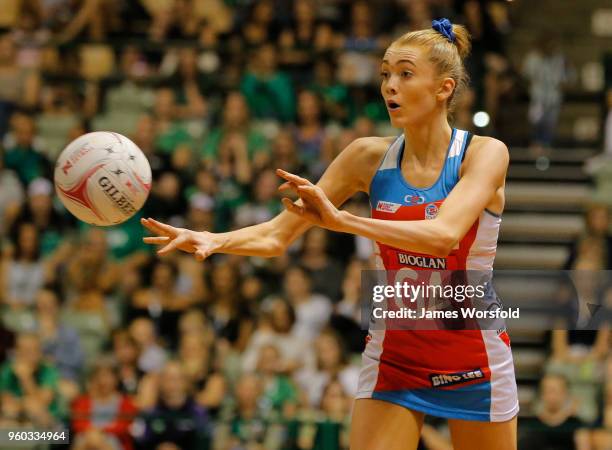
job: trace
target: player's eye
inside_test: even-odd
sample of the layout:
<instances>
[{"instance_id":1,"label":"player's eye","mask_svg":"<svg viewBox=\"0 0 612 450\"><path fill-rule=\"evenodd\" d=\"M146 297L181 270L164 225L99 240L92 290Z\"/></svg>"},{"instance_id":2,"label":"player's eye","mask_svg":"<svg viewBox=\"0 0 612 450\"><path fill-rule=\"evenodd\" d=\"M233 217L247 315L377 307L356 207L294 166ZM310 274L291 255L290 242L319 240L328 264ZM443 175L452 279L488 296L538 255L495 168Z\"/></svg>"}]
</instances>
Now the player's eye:
<instances>
[{"instance_id":1,"label":"player's eye","mask_svg":"<svg viewBox=\"0 0 612 450\"><path fill-rule=\"evenodd\" d=\"M402 71L401 75L403 79L404 78L408 78L413 76L413 73L410 71Z\"/></svg>"},{"instance_id":2,"label":"player's eye","mask_svg":"<svg viewBox=\"0 0 612 450\"><path fill-rule=\"evenodd\" d=\"M381 71L380 76L384 79L388 79L389 77L389 72L385 71Z\"/></svg>"}]
</instances>

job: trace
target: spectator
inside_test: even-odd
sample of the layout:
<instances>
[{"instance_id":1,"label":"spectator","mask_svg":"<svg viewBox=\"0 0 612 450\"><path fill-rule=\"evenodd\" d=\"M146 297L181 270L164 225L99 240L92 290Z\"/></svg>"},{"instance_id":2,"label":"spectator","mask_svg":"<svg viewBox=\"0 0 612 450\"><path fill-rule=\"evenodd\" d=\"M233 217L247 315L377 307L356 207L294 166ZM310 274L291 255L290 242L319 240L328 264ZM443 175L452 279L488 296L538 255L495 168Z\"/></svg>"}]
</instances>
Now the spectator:
<instances>
[{"instance_id":1,"label":"spectator","mask_svg":"<svg viewBox=\"0 0 612 450\"><path fill-rule=\"evenodd\" d=\"M245 304L242 300L239 293L237 280L240 278L235 267L226 262L218 265L212 268L211 289L211 302L207 309L217 336L226 340L238 349L242 350L248 340L252 326L252 313L248 304Z\"/></svg>"},{"instance_id":2,"label":"spectator","mask_svg":"<svg viewBox=\"0 0 612 450\"><path fill-rule=\"evenodd\" d=\"M182 189L182 183L176 172L168 170L160 174L157 180L154 180L150 200L146 205L146 216L156 217L164 221L182 225L184 210L185 212L185 198L181 195Z\"/></svg>"},{"instance_id":3,"label":"spectator","mask_svg":"<svg viewBox=\"0 0 612 450\"><path fill-rule=\"evenodd\" d=\"M242 281L240 288L241 295L245 302L254 305L259 305L263 299L264 291L264 284L261 276L254 275L250 275L245 277Z\"/></svg>"},{"instance_id":4,"label":"spectator","mask_svg":"<svg viewBox=\"0 0 612 450\"><path fill-rule=\"evenodd\" d=\"M59 42L68 42L78 37L85 29L89 39L96 41L102 41L110 30L117 25L117 15L118 11L114 8L115 4L111 2L101 2L94 0L83 0L76 3L63 1L50 3L46 2L41 2L41 11L43 19L54 31L57 31L57 38ZM59 13L59 17L54 15Z\"/></svg>"},{"instance_id":5,"label":"spectator","mask_svg":"<svg viewBox=\"0 0 612 450\"><path fill-rule=\"evenodd\" d=\"M572 395L581 400L576 404L575 416L586 423L594 423L598 415L598 400L601 392L600 375L603 371L604 362L610 351L610 333L609 326L603 325L598 331L582 330L569 330L557 329L552 331L552 354L545 371L551 374L560 374L564 377Z\"/></svg>"},{"instance_id":6,"label":"spectator","mask_svg":"<svg viewBox=\"0 0 612 450\"><path fill-rule=\"evenodd\" d=\"M81 235L80 248L82 251L76 253L75 257L67 262L66 272L66 285L74 287L75 290L89 290L98 291L103 294L110 292L114 287L119 275L118 271L119 267L113 262L109 256L109 250L106 230L98 228L89 228ZM68 289L68 301L73 293ZM85 280L92 284L86 285L83 281Z\"/></svg>"},{"instance_id":7,"label":"spectator","mask_svg":"<svg viewBox=\"0 0 612 450\"><path fill-rule=\"evenodd\" d=\"M299 80L303 83L308 81L309 73L315 51L315 45L317 34L317 20L315 6L313 0L298 0L293 3L293 16L289 27L285 28L280 35L279 40L279 61L282 67L286 68Z\"/></svg>"},{"instance_id":8,"label":"spectator","mask_svg":"<svg viewBox=\"0 0 612 450\"><path fill-rule=\"evenodd\" d=\"M248 372L255 372L258 358L262 348L268 345L273 345L277 347L280 353L280 372L290 373L303 365L309 368L313 363L313 357L310 345L294 332L295 314L293 307L286 300L279 298L272 298L265 302L259 323L249 341L242 358L243 369Z\"/></svg>"},{"instance_id":9,"label":"spectator","mask_svg":"<svg viewBox=\"0 0 612 450\"><path fill-rule=\"evenodd\" d=\"M60 307L57 295L52 290L44 289L38 292L36 300L35 328L38 332L43 353L56 367L62 378L62 383L69 382L68 390L75 393L78 389L77 384L81 377L84 361L84 356L77 332L66 324L60 322Z\"/></svg>"},{"instance_id":10,"label":"spectator","mask_svg":"<svg viewBox=\"0 0 612 450\"><path fill-rule=\"evenodd\" d=\"M245 97L240 92L234 91L228 94L225 101L222 113L222 123L217 127L212 130L205 140L201 152L203 158L211 165L218 157L221 144L229 135L240 135L246 142L247 149L249 160L258 168L263 167L269 158L266 139L254 126L251 122L250 113Z\"/></svg>"},{"instance_id":11,"label":"spectator","mask_svg":"<svg viewBox=\"0 0 612 450\"><path fill-rule=\"evenodd\" d=\"M258 176L254 184L253 200L242 205L236 210L234 225L239 228L262 223L271 219L281 212L282 208L277 189L280 183L278 177L272 169L264 169Z\"/></svg>"},{"instance_id":12,"label":"spectator","mask_svg":"<svg viewBox=\"0 0 612 450\"><path fill-rule=\"evenodd\" d=\"M74 219L69 216L61 214L55 207L53 203L54 187L50 180L44 178L36 178L27 186L27 201L22 207L19 215L16 219L17 223L29 222L35 225L39 233L41 254L45 257L51 256L52 257L56 256L56 251L62 247L62 238L66 232L70 231L73 224ZM50 277L55 275L51 272Z\"/></svg>"},{"instance_id":13,"label":"spectator","mask_svg":"<svg viewBox=\"0 0 612 450\"><path fill-rule=\"evenodd\" d=\"M123 79L120 83L110 86L103 99L105 100L103 104L105 112L97 115L94 121L95 129L115 129L129 135L135 131L140 117L154 106L155 98L155 93L147 84L147 80L151 75L151 70L144 54L138 48L131 46L126 46L120 54L120 61L117 69L118 75ZM97 111L98 98L96 98L94 104L90 109Z\"/></svg>"},{"instance_id":14,"label":"spectator","mask_svg":"<svg viewBox=\"0 0 612 450\"><path fill-rule=\"evenodd\" d=\"M307 170L297 149L297 144L294 135L288 131L281 130L276 137L272 146L272 158L276 167L295 174L306 174Z\"/></svg>"},{"instance_id":15,"label":"spectator","mask_svg":"<svg viewBox=\"0 0 612 450\"><path fill-rule=\"evenodd\" d=\"M154 373L160 371L163 367L167 359L167 353L158 342L157 336L152 320L145 318L136 318L130 325L129 329L131 337L137 345L139 350L138 369L146 373Z\"/></svg>"},{"instance_id":16,"label":"spectator","mask_svg":"<svg viewBox=\"0 0 612 450\"><path fill-rule=\"evenodd\" d=\"M519 448L527 450L574 450L574 437L576 430L580 427L580 423L574 416L576 404L569 394L567 380L557 375L546 375L541 381L539 402L536 418L525 431L525 435L519 444Z\"/></svg>"},{"instance_id":17,"label":"spectator","mask_svg":"<svg viewBox=\"0 0 612 450\"><path fill-rule=\"evenodd\" d=\"M508 70L508 62L505 58L503 44L503 36L492 17L491 17L489 5L476 0L468 0L462 4L462 10L466 26L472 37L472 51L466 62L467 68L472 78L479 107L483 108L490 115L492 123L495 124L499 102L502 92L502 80L504 72Z\"/></svg>"},{"instance_id":18,"label":"spectator","mask_svg":"<svg viewBox=\"0 0 612 450\"><path fill-rule=\"evenodd\" d=\"M584 233L575 241L571 249L565 268L575 270L602 270L612 267L612 238L609 234L609 211L607 205L596 205L590 206L586 212L585 221L586 228Z\"/></svg>"},{"instance_id":19,"label":"spectator","mask_svg":"<svg viewBox=\"0 0 612 450\"><path fill-rule=\"evenodd\" d=\"M139 116L134 133L130 136L133 141L143 152L147 158L151 167L154 180L159 179L159 175L170 168L170 162L166 155L158 151L156 144L156 125L155 120L152 115L144 114Z\"/></svg>"},{"instance_id":20,"label":"spectator","mask_svg":"<svg viewBox=\"0 0 612 450\"><path fill-rule=\"evenodd\" d=\"M217 416L227 392L227 384L224 376L216 366L216 362L214 358L214 347L212 342L207 342L205 335L194 332L189 332L181 336L178 353L179 359L183 367L185 373L194 389L196 401L200 405L206 408L213 417Z\"/></svg>"},{"instance_id":21,"label":"spectator","mask_svg":"<svg viewBox=\"0 0 612 450\"><path fill-rule=\"evenodd\" d=\"M44 176L49 172L49 165L47 160L39 150L35 142L35 124L33 120L30 116L23 114L16 114L11 117L12 133L5 140L6 153L4 155L4 163L7 168L15 171L23 185L26 186L36 178Z\"/></svg>"},{"instance_id":22,"label":"spectator","mask_svg":"<svg viewBox=\"0 0 612 450\"><path fill-rule=\"evenodd\" d=\"M155 102L153 111L156 124L156 141L155 145L159 152L167 155L172 158L175 152L191 153L193 146L193 138L185 128L178 115L179 111L174 90L167 86L157 89L155 96Z\"/></svg>"},{"instance_id":23,"label":"spectator","mask_svg":"<svg viewBox=\"0 0 612 450\"><path fill-rule=\"evenodd\" d=\"M71 129L78 125L79 121L79 117L77 111L79 106L73 92L69 86L57 85L59 86L51 86L44 90L41 101L42 111L36 116L36 126L42 142L45 155L50 161L55 161L68 142L68 136Z\"/></svg>"},{"instance_id":24,"label":"spectator","mask_svg":"<svg viewBox=\"0 0 612 450\"><path fill-rule=\"evenodd\" d=\"M302 418L298 441L299 448L314 449L324 446L325 448L338 449L347 448L349 444L349 433L348 412L350 409L350 401L340 382L336 380L332 380L326 386L321 400L320 409L322 414L311 417Z\"/></svg>"},{"instance_id":25,"label":"spectator","mask_svg":"<svg viewBox=\"0 0 612 450\"><path fill-rule=\"evenodd\" d=\"M108 439L113 442L114 446L129 450L133 448L131 437L129 431L133 419L137 413L136 408L128 396L121 394L118 388L118 379L114 362L107 358L100 358L94 365L88 378L87 393L78 397L72 404L72 429L76 437L92 430L99 430L105 433Z\"/></svg>"},{"instance_id":26,"label":"spectator","mask_svg":"<svg viewBox=\"0 0 612 450\"><path fill-rule=\"evenodd\" d=\"M310 87L310 89L318 95L322 101L322 111L326 117L344 125L348 123L351 117L352 109L352 102L347 87L336 80L334 76L335 69L332 60L324 59L319 58L315 63L313 71L314 78Z\"/></svg>"},{"instance_id":27,"label":"spectator","mask_svg":"<svg viewBox=\"0 0 612 450\"><path fill-rule=\"evenodd\" d=\"M308 270L311 276L313 291L323 295L335 302L340 300L341 292L341 286L339 286L337 280L342 279L343 273L343 269L339 262L329 254L329 232L323 229L317 228L312 228L306 234L302 242L302 246L300 258L300 264Z\"/></svg>"},{"instance_id":28,"label":"spectator","mask_svg":"<svg viewBox=\"0 0 612 450\"><path fill-rule=\"evenodd\" d=\"M587 450L604 450L612 447L612 434L611 430L612 420L612 385L608 380L608 374L612 368L612 364L609 364L608 370L605 376L606 382L603 390L602 407L601 414L595 428L585 428L578 430L576 438L577 448L580 450L584 449Z\"/></svg>"},{"instance_id":29,"label":"spectator","mask_svg":"<svg viewBox=\"0 0 612 450\"><path fill-rule=\"evenodd\" d=\"M191 334L201 335L207 344L211 344L214 339L214 333L202 309L198 308L193 308L183 313L179 321L179 332L180 336Z\"/></svg>"},{"instance_id":30,"label":"spectator","mask_svg":"<svg viewBox=\"0 0 612 450\"><path fill-rule=\"evenodd\" d=\"M319 97L313 91L301 91L298 97L298 108L297 113L298 125L295 131L296 142L301 156L306 163L312 166L319 160L322 146L326 136L322 121L323 119Z\"/></svg>"},{"instance_id":31,"label":"spectator","mask_svg":"<svg viewBox=\"0 0 612 450\"><path fill-rule=\"evenodd\" d=\"M85 365L92 363L101 352L110 336L112 329L116 324L119 318L118 311L112 309L111 303L106 301L102 291L96 284L96 279L94 273L84 271L78 284L73 285L75 289L71 294L62 314L62 321L77 331L86 358Z\"/></svg>"},{"instance_id":32,"label":"spectator","mask_svg":"<svg viewBox=\"0 0 612 450\"><path fill-rule=\"evenodd\" d=\"M530 85L529 90L530 97L529 114L529 120L533 129L532 144L534 149L538 151L548 148L553 144L556 130L558 117L561 109L563 98L563 88L569 77L565 57L557 47L557 39L552 34L547 34L540 37L535 49L526 55L524 63L523 72Z\"/></svg>"},{"instance_id":33,"label":"spectator","mask_svg":"<svg viewBox=\"0 0 612 450\"><path fill-rule=\"evenodd\" d=\"M349 34L344 38L342 46L344 51L340 54L339 62L338 77L341 82L350 85L362 87L373 83L378 72L378 55L374 56L373 52L377 52L383 42L375 37L374 32L373 16L369 4L364 1L356 1L351 6L351 26Z\"/></svg>"},{"instance_id":34,"label":"spectator","mask_svg":"<svg viewBox=\"0 0 612 450\"><path fill-rule=\"evenodd\" d=\"M364 266L363 262L357 259L353 259L346 268L342 285L342 300L336 305L336 313L353 321L357 324L361 324L362 319L361 314L360 296L361 290L361 277Z\"/></svg>"},{"instance_id":35,"label":"spectator","mask_svg":"<svg viewBox=\"0 0 612 450\"><path fill-rule=\"evenodd\" d=\"M4 155L0 149L0 236L6 233L19 213L22 204L24 199L24 190L16 174L13 170L4 167Z\"/></svg>"},{"instance_id":36,"label":"spectator","mask_svg":"<svg viewBox=\"0 0 612 450\"><path fill-rule=\"evenodd\" d=\"M215 225L214 220L215 216L214 212L215 204L214 200L209 196L203 193L198 192L190 196L189 203L189 208L187 214L187 225L188 229L214 231L215 229Z\"/></svg>"},{"instance_id":37,"label":"spectator","mask_svg":"<svg viewBox=\"0 0 612 450\"><path fill-rule=\"evenodd\" d=\"M197 297L196 287L193 279L190 283L192 288L184 291L180 290L177 282L179 274L176 264L164 261L158 261L153 267L148 285L149 287L140 289L134 294L131 304L133 316L142 316L150 318L155 324L160 336L173 346L178 330L178 320L181 313L198 303L202 299Z\"/></svg>"},{"instance_id":38,"label":"spectator","mask_svg":"<svg viewBox=\"0 0 612 450\"><path fill-rule=\"evenodd\" d=\"M273 1L269 0L263 0L251 4L250 13L244 25L242 32L243 39L249 47L261 45L275 40L278 33L278 25L275 19L275 14Z\"/></svg>"},{"instance_id":39,"label":"spectator","mask_svg":"<svg viewBox=\"0 0 612 450\"><path fill-rule=\"evenodd\" d=\"M210 421L205 409L198 405L194 397L190 392L190 386L186 375L180 363L171 360L163 368L160 374L157 393L158 397L155 407L141 413L135 425L137 432L136 440L137 448L146 449L156 448L166 443L171 444L183 450L196 450L207 447L210 433Z\"/></svg>"},{"instance_id":40,"label":"spectator","mask_svg":"<svg viewBox=\"0 0 612 450\"><path fill-rule=\"evenodd\" d=\"M295 309L296 313L295 333L304 339L312 341L327 324L329 320L332 310L331 302L328 298L320 294L316 294L312 292L312 280L310 274L305 269L298 266L292 266L286 272L284 278L284 289L288 299Z\"/></svg>"},{"instance_id":41,"label":"spectator","mask_svg":"<svg viewBox=\"0 0 612 450\"><path fill-rule=\"evenodd\" d=\"M3 264L4 278L3 289L5 293L4 303L10 307L16 309L28 308L34 305L36 293L43 287L47 278L45 263L40 256L40 246L38 229L32 223L25 222L18 224L13 236L15 245L12 256L7 256Z\"/></svg>"},{"instance_id":42,"label":"spectator","mask_svg":"<svg viewBox=\"0 0 612 450\"><path fill-rule=\"evenodd\" d=\"M296 388L291 380L284 371L286 367L282 361L280 352L275 345L269 344L260 348L256 374L259 375L262 385L262 402L267 410L267 415L275 413L281 416L287 417L293 414L292 410L297 406L298 393Z\"/></svg>"},{"instance_id":43,"label":"spectator","mask_svg":"<svg viewBox=\"0 0 612 450\"><path fill-rule=\"evenodd\" d=\"M60 404L57 393L59 373L53 365L43 362L39 338L34 335L23 333L17 336L14 358L3 365L0 369L0 388L2 415L5 419L11 419L20 424L28 424L38 428L51 427L61 416Z\"/></svg>"},{"instance_id":44,"label":"spectator","mask_svg":"<svg viewBox=\"0 0 612 450\"><path fill-rule=\"evenodd\" d=\"M15 110L19 107L30 109L34 108L38 101L41 82L39 74L30 68L23 67L18 63L14 40L10 33L0 34L0 138L4 136L7 130L9 123L9 119Z\"/></svg>"},{"instance_id":45,"label":"spectator","mask_svg":"<svg viewBox=\"0 0 612 450\"><path fill-rule=\"evenodd\" d=\"M262 388L261 380L255 375L251 374L246 374L241 377L238 382L235 389L236 407L230 422L231 443L229 449L233 446L262 446L266 440L266 435L269 430L264 412L261 408Z\"/></svg>"},{"instance_id":46,"label":"spectator","mask_svg":"<svg viewBox=\"0 0 612 450\"><path fill-rule=\"evenodd\" d=\"M182 48L175 51L171 51L167 56L167 60L162 63L161 70L164 71L164 62L167 67L166 69L170 84L176 87L175 93L177 100L177 109L176 113L177 117L181 119L202 121L206 116L208 106L206 100L203 95L205 80L198 67L197 62L197 53L195 48Z\"/></svg>"},{"instance_id":47,"label":"spectator","mask_svg":"<svg viewBox=\"0 0 612 450\"><path fill-rule=\"evenodd\" d=\"M113 333L112 342L113 355L116 359L117 365L118 388L122 393L133 397L137 394L140 381L145 372L138 368L139 350L136 342L127 330L120 329Z\"/></svg>"},{"instance_id":48,"label":"spectator","mask_svg":"<svg viewBox=\"0 0 612 450\"><path fill-rule=\"evenodd\" d=\"M240 89L247 99L251 110L257 119L274 119L284 123L292 121L295 116L295 100L289 77L277 69L276 49L270 44L263 44L251 56L249 68L243 78Z\"/></svg>"},{"instance_id":49,"label":"spectator","mask_svg":"<svg viewBox=\"0 0 612 450\"><path fill-rule=\"evenodd\" d=\"M312 406L319 405L323 397L323 393L328 383L336 378L341 384L344 391L352 398L356 395L359 375L359 368L348 363L348 353L344 349L344 345L339 336L333 330L325 330L316 339L315 343L316 361L316 368L311 369L307 368L303 369L296 375L299 385L307 393L308 403Z\"/></svg>"}]
</instances>

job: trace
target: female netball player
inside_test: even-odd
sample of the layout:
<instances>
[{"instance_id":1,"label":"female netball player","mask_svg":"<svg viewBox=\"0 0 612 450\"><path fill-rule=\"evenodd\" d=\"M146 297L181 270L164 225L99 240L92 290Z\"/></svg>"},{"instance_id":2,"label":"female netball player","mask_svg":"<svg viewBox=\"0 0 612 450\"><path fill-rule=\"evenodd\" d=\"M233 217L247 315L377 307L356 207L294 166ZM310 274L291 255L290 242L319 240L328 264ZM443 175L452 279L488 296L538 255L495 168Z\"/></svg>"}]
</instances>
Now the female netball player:
<instances>
[{"instance_id":1,"label":"female netball player","mask_svg":"<svg viewBox=\"0 0 612 450\"><path fill-rule=\"evenodd\" d=\"M505 179L509 159L507 147L500 141L451 128L447 118L458 92L467 83L463 60L470 50L469 37L465 28L444 20L433 22L432 28L408 33L392 43L385 53L381 68L381 89L393 126L404 129L400 137L372 137L355 140L334 160L316 185L301 177L279 170L278 174L287 181L280 188L294 190L301 198L295 202L283 198L286 210L268 222L227 233L214 234L171 227L151 219L143 219L142 224L158 236L145 238L145 242L165 246L157 252L162 255L177 249L192 253L199 261L215 253L271 257L279 255L313 224L334 231L356 234L376 241L378 259L386 269L419 269L434 261L449 269L491 270L503 208ZM454 450L516 450L516 417L518 405L512 358L507 335L503 332L485 330L441 331L371 330L363 356L363 366L352 417L351 450L400 450L416 449L425 414L448 418ZM357 217L336 208L358 191L369 193L372 218ZM441 386L433 381L436 375L474 372L479 375L468 381Z\"/></svg>"}]
</instances>

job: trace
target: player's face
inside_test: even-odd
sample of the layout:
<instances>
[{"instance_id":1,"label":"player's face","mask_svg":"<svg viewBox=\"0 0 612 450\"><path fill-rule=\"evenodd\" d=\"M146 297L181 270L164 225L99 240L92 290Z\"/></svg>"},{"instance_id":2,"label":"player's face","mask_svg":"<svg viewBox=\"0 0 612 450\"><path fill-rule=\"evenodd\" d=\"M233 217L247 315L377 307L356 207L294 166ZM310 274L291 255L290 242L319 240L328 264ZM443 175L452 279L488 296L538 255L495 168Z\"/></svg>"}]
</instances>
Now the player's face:
<instances>
[{"instance_id":1,"label":"player's face","mask_svg":"<svg viewBox=\"0 0 612 450\"><path fill-rule=\"evenodd\" d=\"M427 49L417 46L403 46L401 47L390 47L386 52L381 67L381 92L385 101L392 125L399 128L416 124L428 119L432 113L436 112L441 108L445 108L445 100L440 96L441 80L434 65L428 58Z\"/></svg>"}]
</instances>

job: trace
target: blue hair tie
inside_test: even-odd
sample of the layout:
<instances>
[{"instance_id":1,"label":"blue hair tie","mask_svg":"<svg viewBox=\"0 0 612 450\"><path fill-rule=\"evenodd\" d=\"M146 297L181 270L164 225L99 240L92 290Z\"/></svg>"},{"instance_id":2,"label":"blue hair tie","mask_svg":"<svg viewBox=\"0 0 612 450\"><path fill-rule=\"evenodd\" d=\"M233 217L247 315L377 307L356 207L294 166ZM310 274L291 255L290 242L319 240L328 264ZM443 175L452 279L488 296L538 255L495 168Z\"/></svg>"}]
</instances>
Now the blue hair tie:
<instances>
[{"instance_id":1,"label":"blue hair tie","mask_svg":"<svg viewBox=\"0 0 612 450\"><path fill-rule=\"evenodd\" d=\"M452 29L452 24L448 19L444 18L440 20L432 20L432 28L434 29L447 38L450 43L455 43L456 39L455 35Z\"/></svg>"}]
</instances>

